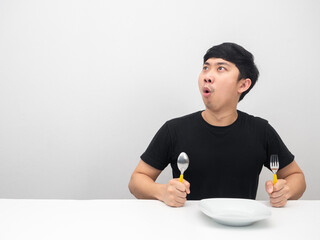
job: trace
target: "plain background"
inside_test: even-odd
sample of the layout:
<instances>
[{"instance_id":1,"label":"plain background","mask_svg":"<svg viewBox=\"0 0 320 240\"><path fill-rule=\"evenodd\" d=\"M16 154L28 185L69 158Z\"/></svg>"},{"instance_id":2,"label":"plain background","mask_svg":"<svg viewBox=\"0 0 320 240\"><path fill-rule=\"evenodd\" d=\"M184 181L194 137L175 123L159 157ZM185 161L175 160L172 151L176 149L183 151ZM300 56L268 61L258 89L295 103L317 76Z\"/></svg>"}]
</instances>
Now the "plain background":
<instances>
[{"instance_id":1,"label":"plain background","mask_svg":"<svg viewBox=\"0 0 320 240\"><path fill-rule=\"evenodd\" d=\"M127 187L132 172L155 133L167 120L194 112L204 108L197 84L197 79L202 67L202 58L206 50L212 46L224 42L236 42L254 54L261 75L257 84L239 105L239 109L268 120L277 131L293 154L306 176L307 186L303 199L320 199L319 129L320 115L319 79L320 31L320 2L310 0L262 1L250 0L198 1L168 1L137 0L133 1L61 0L50 1L36 0L24 1L0 0L0 198L53 198L76 199L113 198L133 198ZM263 186L266 179L272 179L271 171L264 169L261 176L257 199L268 199ZM167 182L171 177L171 171L168 167L159 178L159 182Z\"/></svg>"}]
</instances>

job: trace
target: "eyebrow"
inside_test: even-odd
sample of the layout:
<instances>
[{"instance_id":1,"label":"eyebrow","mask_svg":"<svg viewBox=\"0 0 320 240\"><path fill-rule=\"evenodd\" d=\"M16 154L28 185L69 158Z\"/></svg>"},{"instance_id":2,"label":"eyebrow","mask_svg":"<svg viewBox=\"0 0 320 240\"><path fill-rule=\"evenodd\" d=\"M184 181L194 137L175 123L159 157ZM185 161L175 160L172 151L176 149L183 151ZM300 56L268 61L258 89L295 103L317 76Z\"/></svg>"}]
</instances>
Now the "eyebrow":
<instances>
[{"instance_id":1,"label":"eyebrow","mask_svg":"<svg viewBox=\"0 0 320 240\"><path fill-rule=\"evenodd\" d=\"M218 63L213 64L217 66L224 65L229 66L231 65L225 62L216 62ZM210 63L206 61L204 64L205 65L206 65L210 66L211 64Z\"/></svg>"}]
</instances>

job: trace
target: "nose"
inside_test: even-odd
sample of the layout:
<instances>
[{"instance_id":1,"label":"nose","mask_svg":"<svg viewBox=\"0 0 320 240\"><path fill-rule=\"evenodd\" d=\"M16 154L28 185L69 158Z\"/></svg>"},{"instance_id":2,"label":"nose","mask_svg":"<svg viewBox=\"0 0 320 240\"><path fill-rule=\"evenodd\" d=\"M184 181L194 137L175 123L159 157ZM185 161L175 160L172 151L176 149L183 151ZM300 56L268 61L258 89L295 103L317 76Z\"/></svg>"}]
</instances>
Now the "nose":
<instances>
[{"instance_id":1,"label":"nose","mask_svg":"<svg viewBox=\"0 0 320 240\"><path fill-rule=\"evenodd\" d=\"M206 71L208 72L204 73L203 78L204 82L207 83L212 84L214 81L214 73L211 71Z\"/></svg>"},{"instance_id":2,"label":"nose","mask_svg":"<svg viewBox=\"0 0 320 240\"><path fill-rule=\"evenodd\" d=\"M204 80L204 82L209 83L213 83L213 80L210 78L205 77Z\"/></svg>"}]
</instances>

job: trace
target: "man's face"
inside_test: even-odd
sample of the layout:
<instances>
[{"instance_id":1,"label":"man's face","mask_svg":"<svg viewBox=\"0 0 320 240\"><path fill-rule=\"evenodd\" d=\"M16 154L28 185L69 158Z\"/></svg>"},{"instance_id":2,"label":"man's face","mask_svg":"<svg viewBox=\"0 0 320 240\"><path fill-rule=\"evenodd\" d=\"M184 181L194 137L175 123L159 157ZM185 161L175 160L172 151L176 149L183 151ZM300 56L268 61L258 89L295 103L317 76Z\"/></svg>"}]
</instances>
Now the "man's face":
<instances>
[{"instance_id":1,"label":"man's face","mask_svg":"<svg viewBox=\"0 0 320 240\"><path fill-rule=\"evenodd\" d=\"M199 76L198 82L200 91L205 105L208 109L218 111L224 108L236 107L240 96L239 90L241 82L242 81L238 81L239 71L235 64L220 58L210 58L203 64L203 68Z\"/></svg>"}]
</instances>

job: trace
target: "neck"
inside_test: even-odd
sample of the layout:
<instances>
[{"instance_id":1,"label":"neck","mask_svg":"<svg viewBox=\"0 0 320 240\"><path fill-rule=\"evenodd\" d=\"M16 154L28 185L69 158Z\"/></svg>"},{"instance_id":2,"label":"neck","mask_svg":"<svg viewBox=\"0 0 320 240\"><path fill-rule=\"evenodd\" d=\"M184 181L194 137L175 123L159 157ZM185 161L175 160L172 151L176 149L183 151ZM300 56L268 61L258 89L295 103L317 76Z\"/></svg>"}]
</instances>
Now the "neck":
<instances>
[{"instance_id":1,"label":"neck","mask_svg":"<svg viewBox=\"0 0 320 240\"><path fill-rule=\"evenodd\" d=\"M228 110L230 111L218 112L214 112L208 109L206 109L206 110L202 112L202 116L206 122L207 122L211 125L218 126L226 126L230 125L234 122L235 122L238 116L237 110L236 109Z\"/></svg>"}]
</instances>

